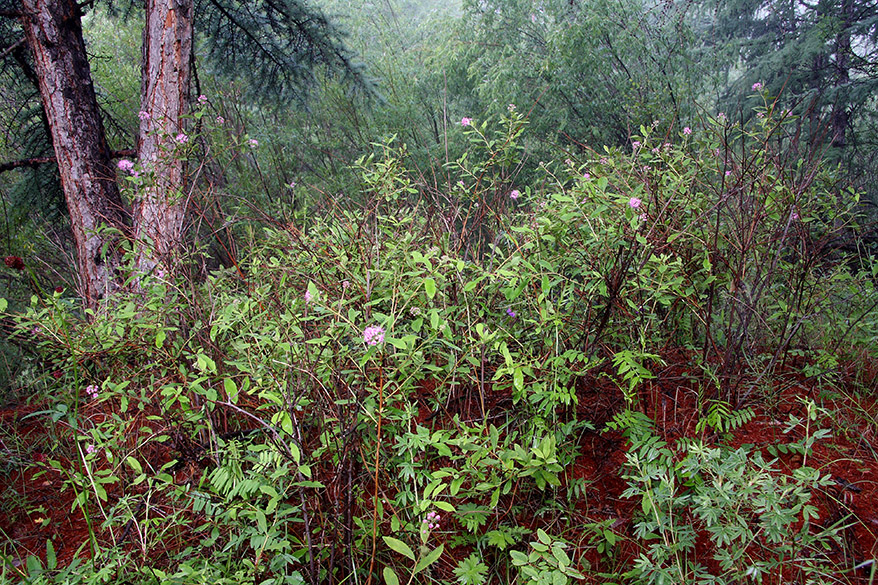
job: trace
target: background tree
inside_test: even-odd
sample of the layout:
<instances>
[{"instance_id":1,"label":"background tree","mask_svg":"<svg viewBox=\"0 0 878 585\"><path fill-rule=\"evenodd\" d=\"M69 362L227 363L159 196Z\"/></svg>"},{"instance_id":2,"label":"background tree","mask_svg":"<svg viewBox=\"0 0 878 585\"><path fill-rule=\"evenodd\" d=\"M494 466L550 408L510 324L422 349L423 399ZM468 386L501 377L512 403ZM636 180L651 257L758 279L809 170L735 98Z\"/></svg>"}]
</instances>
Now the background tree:
<instances>
[{"instance_id":1,"label":"background tree","mask_svg":"<svg viewBox=\"0 0 878 585\"><path fill-rule=\"evenodd\" d=\"M735 0L716 3L714 26L706 31L706 39L712 46L729 47L728 59L724 64L729 80L722 102L728 107L743 103L754 105L757 98L747 98L754 83L763 83L770 96L780 96L780 105L792 109L800 118L800 126L808 148L828 146L827 154L833 159L850 165L864 150L874 147L862 125L874 116L874 97L878 88L878 1L816 0L812 2L794 2L770 0Z\"/></svg>"},{"instance_id":2,"label":"background tree","mask_svg":"<svg viewBox=\"0 0 878 585\"><path fill-rule=\"evenodd\" d=\"M44 112L51 133L53 146L70 218L76 249L82 298L92 303L104 297L118 286L119 253L116 248L118 235L126 226L124 209L116 181L109 148L94 91L82 32L80 7L72 0L23 0L21 6L21 24L32 54Z\"/></svg>"},{"instance_id":3,"label":"background tree","mask_svg":"<svg viewBox=\"0 0 878 585\"><path fill-rule=\"evenodd\" d=\"M242 70L260 77L261 87L285 94L298 91L303 96L312 70L319 63L365 86L364 79L341 44L341 35L321 13L299 1L251 3L213 1L200 3L194 8L186 2L172 3L160 0L148 3L145 13L141 137L137 146L143 156L140 164L151 165L158 180L135 205L133 233L141 245L137 264L141 270L152 269L180 246L183 231L185 167L173 158L172 144L183 140L182 120L187 110L194 22L204 27L211 55L220 56L231 72L244 61L251 66ZM117 185L110 152L94 90L82 30L82 8L71 0L23 0L21 5L2 12L8 17L18 17L33 58L33 69L40 83L40 96L47 119L76 244L82 296L91 305L119 285L117 239L129 226ZM112 228L101 232L102 223Z\"/></svg>"}]
</instances>

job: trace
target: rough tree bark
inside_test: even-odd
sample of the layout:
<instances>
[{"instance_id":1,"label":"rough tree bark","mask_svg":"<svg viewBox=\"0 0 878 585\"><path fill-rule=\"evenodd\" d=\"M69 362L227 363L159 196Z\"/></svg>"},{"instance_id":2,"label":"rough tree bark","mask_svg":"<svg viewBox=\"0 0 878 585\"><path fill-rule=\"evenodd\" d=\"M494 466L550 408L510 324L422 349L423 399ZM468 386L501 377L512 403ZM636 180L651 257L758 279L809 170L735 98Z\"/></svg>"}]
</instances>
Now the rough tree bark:
<instances>
[{"instance_id":1,"label":"rough tree bark","mask_svg":"<svg viewBox=\"0 0 878 585\"><path fill-rule=\"evenodd\" d=\"M111 294L121 286L117 270L120 261L117 233L99 231L103 224L120 231L125 231L125 214L117 184L109 148L98 108L82 33L80 8L74 0L22 0L22 25L33 56L43 105L48 121L64 194L69 211L76 248L81 294L88 306L94 306L98 300Z\"/></svg>"},{"instance_id":2,"label":"rough tree bark","mask_svg":"<svg viewBox=\"0 0 878 585\"><path fill-rule=\"evenodd\" d=\"M176 253L181 250L187 198L185 160L176 155L189 139L185 131L184 118L188 105L193 32L192 26L193 8L192 0L146 0L146 21L143 34L142 58L141 113L140 133L137 146L140 163L145 169L153 171L151 175L154 179L141 194L134 207L135 238L139 246L138 269L143 273L159 270L162 274L173 267Z\"/></svg>"}]
</instances>

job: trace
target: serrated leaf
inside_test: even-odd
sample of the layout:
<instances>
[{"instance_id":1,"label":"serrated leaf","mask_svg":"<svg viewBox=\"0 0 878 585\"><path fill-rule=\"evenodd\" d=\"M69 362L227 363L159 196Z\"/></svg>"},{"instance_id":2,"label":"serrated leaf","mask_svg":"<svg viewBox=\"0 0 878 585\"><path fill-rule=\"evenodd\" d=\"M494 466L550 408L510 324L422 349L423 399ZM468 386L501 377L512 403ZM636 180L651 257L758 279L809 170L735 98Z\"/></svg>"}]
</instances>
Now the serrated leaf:
<instances>
[{"instance_id":1,"label":"serrated leaf","mask_svg":"<svg viewBox=\"0 0 878 585\"><path fill-rule=\"evenodd\" d=\"M32 578L38 576L43 572L42 567L40 560L36 557L31 555L27 557L26 564L29 574Z\"/></svg>"},{"instance_id":2,"label":"serrated leaf","mask_svg":"<svg viewBox=\"0 0 878 585\"><path fill-rule=\"evenodd\" d=\"M53 544L51 540L46 540L46 565L49 570L54 570L57 566L57 560L55 550Z\"/></svg>"}]
</instances>

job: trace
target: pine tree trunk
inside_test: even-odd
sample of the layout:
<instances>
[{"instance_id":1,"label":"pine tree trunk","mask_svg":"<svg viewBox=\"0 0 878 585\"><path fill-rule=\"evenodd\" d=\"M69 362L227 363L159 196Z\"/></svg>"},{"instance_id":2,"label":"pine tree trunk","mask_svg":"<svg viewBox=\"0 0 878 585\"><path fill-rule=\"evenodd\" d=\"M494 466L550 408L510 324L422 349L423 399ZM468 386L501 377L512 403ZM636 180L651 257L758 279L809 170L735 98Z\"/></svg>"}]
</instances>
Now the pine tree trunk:
<instances>
[{"instance_id":1,"label":"pine tree trunk","mask_svg":"<svg viewBox=\"0 0 878 585\"><path fill-rule=\"evenodd\" d=\"M171 269L181 248L187 199L186 168L182 153L189 143L183 118L188 105L192 43L192 23L193 5L191 0L146 0L146 22L143 35L141 104L141 117L138 153L141 164L155 178L143 192L134 209L135 237L139 245L138 268L144 273L155 271L162 275Z\"/></svg>"},{"instance_id":2,"label":"pine tree trunk","mask_svg":"<svg viewBox=\"0 0 878 585\"><path fill-rule=\"evenodd\" d=\"M76 248L81 294L87 306L94 307L98 300L108 296L119 288L121 280L117 273L119 258L117 247L118 233L99 232L102 224L121 231L125 229L125 215L91 77L81 26L81 11L74 0L22 0L22 25L33 56L43 107L48 120L62 185L69 211Z\"/></svg>"}]
</instances>

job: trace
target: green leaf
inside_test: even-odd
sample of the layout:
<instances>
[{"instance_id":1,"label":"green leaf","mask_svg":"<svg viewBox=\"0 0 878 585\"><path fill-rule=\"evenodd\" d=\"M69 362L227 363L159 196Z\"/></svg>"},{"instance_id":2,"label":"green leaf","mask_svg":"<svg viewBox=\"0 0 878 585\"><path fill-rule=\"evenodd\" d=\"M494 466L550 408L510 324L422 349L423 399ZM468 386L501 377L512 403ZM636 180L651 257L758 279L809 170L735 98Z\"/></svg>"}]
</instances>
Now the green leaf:
<instances>
[{"instance_id":1,"label":"green leaf","mask_svg":"<svg viewBox=\"0 0 878 585\"><path fill-rule=\"evenodd\" d=\"M407 343L403 339L399 339L392 337L387 337L385 340L396 348L400 350L405 350L407 347Z\"/></svg>"},{"instance_id":2,"label":"green leaf","mask_svg":"<svg viewBox=\"0 0 878 585\"><path fill-rule=\"evenodd\" d=\"M28 570L29 576L33 578L39 576L43 571L42 566L40 561L37 557L30 555L26 561L26 565Z\"/></svg>"},{"instance_id":3,"label":"green leaf","mask_svg":"<svg viewBox=\"0 0 878 585\"><path fill-rule=\"evenodd\" d=\"M438 500L433 502L434 506L446 512L452 513L455 512L454 506L449 502Z\"/></svg>"},{"instance_id":4,"label":"green leaf","mask_svg":"<svg viewBox=\"0 0 878 585\"><path fill-rule=\"evenodd\" d=\"M131 456L126 458L126 462L136 473L141 474L143 473L141 465L138 460Z\"/></svg>"},{"instance_id":5,"label":"green leaf","mask_svg":"<svg viewBox=\"0 0 878 585\"><path fill-rule=\"evenodd\" d=\"M280 413L280 426L286 433L290 435L294 435L294 429L293 422L288 412Z\"/></svg>"},{"instance_id":6,"label":"green leaf","mask_svg":"<svg viewBox=\"0 0 878 585\"><path fill-rule=\"evenodd\" d=\"M300 450L298 446L294 441L289 444L290 453L292 457L296 464L300 464L301 460L301 455Z\"/></svg>"},{"instance_id":7,"label":"green leaf","mask_svg":"<svg viewBox=\"0 0 878 585\"><path fill-rule=\"evenodd\" d=\"M528 563L528 557L523 553L519 551L512 550L510 552L510 556L514 565L516 566L520 566L524 565Z\"/></svg>"},{"instance_id":8,"label":"green leaf","mask_svg":"<svg viewBox=\"0 0 878 585\"><path fill-rule=\"evenodd\" d=\"M238 398L238 389L234 381L230 378L225 378L223 381L225 391L231 403L236 403Z\"/></svg>"},{"instance_id":9,"label":"green leaf","mask_svg":"<svg viewBox=\"0 0 878 585\"><path fill-rule=\"evenodd\" d=\"M383 539L388 546L393 550L413 561L416 559L415 555L411 548L407 544L402 541L392 537L384 536Z\"/></svg>"},{"instance_id":10,"label":"green leaf","mask_svg":"<svg viewBox=\"0 0 878 585\"><path fill-rule=\"evenodd\" d=\"M55 550L51 540L46 540L46 565L49 570L54 570L57 566L57 562Z\"/></svg>"},{"instance_id":11,"label":"green leaf","mask_svg":"<svg viewBox=\"0 0 878 585\"><path fill-rule=\"evenodd\" d=\"M413 571L413 575L418 573L428 567L439 559L444 549L444 544L440 544L437 548L433 549L430 553L419 561L415 566Z\"/></svg>"},{"instance_id":12,"label":"green leaf","mask_svg":"<svg viewBox=\"0 0 878 585\"><path fill-rule=\"evenodd\" d=\"M513 375L513 382L515 389L519 390L519 391L524 389L524 382L523 373L520 368L515 368Z\"/></svg>"},{"instance_id":13,"label":"green leaf","mask_svg":"<svg viewBox=\"0 0 878 585\"><path fill-rule=\"evenodd\" d=\"M425 278L423 282L425 290L429 298L432 299L435 297L436 291L436 284L434 278Z\"/></svg>"},{"instance_id":14,"label":"green leaf","mask_svg":"<svg viewBox=\"0 0 878 585\"><path fill-rule=\"evenodd\" d=\"M166 339L166 333L163 329L159 329L156 335L155 345L157 349L162 347L164 342Z\"/></svg>"},{"instance_id":15,"label":"green leaf","mask_svg":"<svg viewBox=\"0 0 878 585\"><path fill-rule=\"evenodd\" d=\"M383 575L386 585L399 585L399 580L397 576L393 570L389 567L385 567L383 570Z\"/></svg>"}]
</instances>

